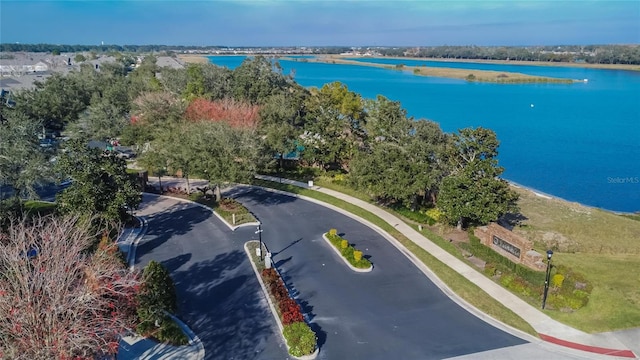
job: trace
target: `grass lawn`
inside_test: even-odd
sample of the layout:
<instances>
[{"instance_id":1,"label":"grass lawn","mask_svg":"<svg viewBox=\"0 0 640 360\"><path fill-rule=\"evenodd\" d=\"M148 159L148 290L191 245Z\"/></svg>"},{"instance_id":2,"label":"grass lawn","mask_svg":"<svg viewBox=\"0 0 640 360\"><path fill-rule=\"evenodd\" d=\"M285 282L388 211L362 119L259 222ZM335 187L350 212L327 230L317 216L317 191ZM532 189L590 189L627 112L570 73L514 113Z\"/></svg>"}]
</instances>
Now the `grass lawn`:
<instances>
[{"instance_id":1,"label":"grass lawn","mask_svg":"<svg viewBox=\"0 0 640 360\"><path fill-rule=\"evenodd\" d=\"M546 312L553 318L587 332L603 332L640 326L640 256L627 254L620 255L600 254L577 254L557 253L553 255L554 263L569 266L586 275L593 285L593 289L588 305L574 313Z\"/></svg>"},{"instance_id":2,"label":"grass lawn","mask_svg":"<svg viewBox=\"0 0 640 360\"><path fill-rule=\"evenodd\" d=\"M640 255L640 221L633 221L638 215L625 216L556 199L548 199L537 196L531 192L523 189L515 189L520 195L519 205L522 213L527 219L517 231L536 243L536 248L551 248L555 251L571 253L613 254L633 254Z\"/></svg>"}]
</instances>

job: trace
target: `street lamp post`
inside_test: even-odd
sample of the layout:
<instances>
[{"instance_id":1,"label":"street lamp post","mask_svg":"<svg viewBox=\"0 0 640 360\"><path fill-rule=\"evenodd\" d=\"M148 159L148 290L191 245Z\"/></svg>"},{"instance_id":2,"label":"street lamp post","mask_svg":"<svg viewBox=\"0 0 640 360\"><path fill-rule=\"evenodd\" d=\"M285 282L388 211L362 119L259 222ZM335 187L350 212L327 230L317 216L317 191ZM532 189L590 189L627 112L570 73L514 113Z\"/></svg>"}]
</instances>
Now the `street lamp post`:
<instances>
[{"instance_id":1,"label":"street lamp post","mask_svg":"<svg viewBox=\"0 0 640 360\"><path fill-rule=\"evenodd\" d=\"M258 224L256 234L258 234L259 238L260 259L261 261L263 260L263 256L262 243L261 234L263 230L261 228L261 224Z\"/></svg>"},{"instance_id":2,"label":"street lamp post","mask_svg":"<svg viewBox=\"0 0 640 360\"><path fill-rule=\"evenodd\" d=\"M549 286L550 277L551 265L551 259L553 254L553 250L549 250L546 252L547 256L547 267L545 281L544 285L544 289L542 305L542 309L545 309L545 307Z\"/></svg>"}]
</instances>

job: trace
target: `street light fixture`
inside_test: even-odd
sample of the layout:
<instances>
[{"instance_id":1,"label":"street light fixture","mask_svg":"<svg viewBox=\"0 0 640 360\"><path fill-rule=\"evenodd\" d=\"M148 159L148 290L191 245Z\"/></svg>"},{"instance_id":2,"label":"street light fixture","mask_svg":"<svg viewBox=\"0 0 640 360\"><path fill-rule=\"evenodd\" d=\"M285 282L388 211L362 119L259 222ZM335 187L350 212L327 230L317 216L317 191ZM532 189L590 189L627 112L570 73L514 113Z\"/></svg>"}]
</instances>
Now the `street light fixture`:
<instances>
[{"instance_id":1,"label":"street light fixture","mask_svg":"<svg viewBox=\"0 0 640 360\"><path fill-rule=\"evenodd\" d=\"M262 244L261 235L263 230L261 228L261 224L258 224L257 229L258 230L254 232L257 234L258 234L259 238L260 259L262 262L263 260L263 255Z\"/></svg>"},{"instance_id":2,"label":"street light fixture","mask_svg":"<svg viewBox=\"0 0 640 360\"><path fill-rule=\"evenodd\" d=\"M553 254L553 250L547 250L546 255L547 253L547 267L545 281L544 285L544 289L542 305L542 309L545 309L545 307L549 286L550 275L551 267L551 259Z\"/></svg>"}]
</instances>

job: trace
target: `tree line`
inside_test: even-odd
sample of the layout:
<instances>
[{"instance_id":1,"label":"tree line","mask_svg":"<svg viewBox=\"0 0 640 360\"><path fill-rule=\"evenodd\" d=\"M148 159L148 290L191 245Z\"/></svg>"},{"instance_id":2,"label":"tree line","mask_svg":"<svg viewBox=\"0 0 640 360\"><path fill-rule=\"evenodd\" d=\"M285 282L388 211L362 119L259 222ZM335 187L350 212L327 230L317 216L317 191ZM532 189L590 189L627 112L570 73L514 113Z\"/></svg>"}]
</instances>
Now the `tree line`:
<instances>
[{"instance_id":1,"label":"tree line","mask_svg":"<svg viewBox=\"0 0 640 360\"><path fill-rule=\"evenodd\" d=\"M592 64L640 64L640 45L589 45L585 46L571 45L560 46L506 47L498 46L494 47L480 46L444 46L409 48L382 48L376 50L381 54L387 56L406 56L445 59L463 59L529 61L550 62L582 62Z\"/></svg>"},{"instance_id":2,"label":"tree line","mask_svg":"<svg viewBox=\"0 0 640 360\"><path fill-rule=\"evenodd\" d=\"M137 162L156 175L178 174L188 179L195 177L207 179L213 184L251 181L253 174L278 170L295 158L299 165L342 174L348 184L368 194L381 203L398 204L412 208L438 207L452 224L463 226L487 223L514 209L516 196L500 176L504 170L497 163L499 141L490 129L462 129L453 134L444 133L436 122L409 117L399 102L379 95L374 99L366 99L337 81L318 88L305 89L284 73L278 63L263 57L249 58L234 70L209 64L192 64L184 69L158 68L153 57L149 55L138 68L129 72L122 63L105 64L98 72L88 66L67 75L55 75L31 89L15 94L16 107L2 111L5 128L18 128L15 124L33 124L24 136L34 133L38 127L64 129L79 142L117 138L124 144L138 147L140 154ZM7 159L30 156L40 159L23 163L7 160L2 171L2 182L16 187L23 194L30 193L28 176L39 172L31 167L47 167L46 156L32 151L35 140L20 142L25 149L1 148ZM75 145L68 152L58 154L58 174L80 168L80 148ZM66 201L78 200L67 208L81 205L90 208L84 196L65 196ZM124 198L134 201L133 190L129 190ZM70 160L64 160L72 154L77 154ZM102 165L100 169L115 168Z\"/></svg>"},{"instance_id":3,"label":"tree line","mask_svg":"<svg viewBox=\"0 0 640 360\"><path fill-rule=\"evenodd\" d=\"M640 64L640 45L577 45L521 46L448 46L415 47L349 47L343 46L305 47L305 53L314 54L338 54L350 52L354 50L366 50L385 56L403 56L448 59L498 60L553 62L582 62L592 64ZM0 52L47 52L56 54L74 52L117 53L165 53L170 54L191 51L205 52L224 51L231 52L235 48L223 46L140 45L73 45L1 43ZM272 50L275 54L282 50L295 51L296 47L277 48L251 47L242 47L243 50L267 51ZM10 54L0 54L0 58L4 58Z\"/></svg>"}]
</instances>

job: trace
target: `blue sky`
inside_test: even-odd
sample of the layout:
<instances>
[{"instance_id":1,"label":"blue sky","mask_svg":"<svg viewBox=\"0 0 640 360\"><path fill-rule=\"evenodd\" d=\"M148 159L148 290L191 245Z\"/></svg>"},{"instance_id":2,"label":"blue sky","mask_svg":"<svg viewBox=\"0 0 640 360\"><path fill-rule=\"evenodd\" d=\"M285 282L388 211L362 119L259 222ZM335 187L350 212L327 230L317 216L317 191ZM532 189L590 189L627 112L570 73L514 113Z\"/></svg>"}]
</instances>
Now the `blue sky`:
<instances>
[{"instance_id":1,"label":"blue sky","mask_svg":"<svg viewBox=\"0 0 640 360\"><path fill-rule=\"evenodd\" d=\"M331 45L364 46L503 45L619 44L640 43L640 0L566 0L538 1L516 0L489 1L373 0L239 0L177 1L155 0L106 1L0 0L0 42L71 44L120 44L213 45L240 46L322 46Z\"/></svg>"}]
</instances>

